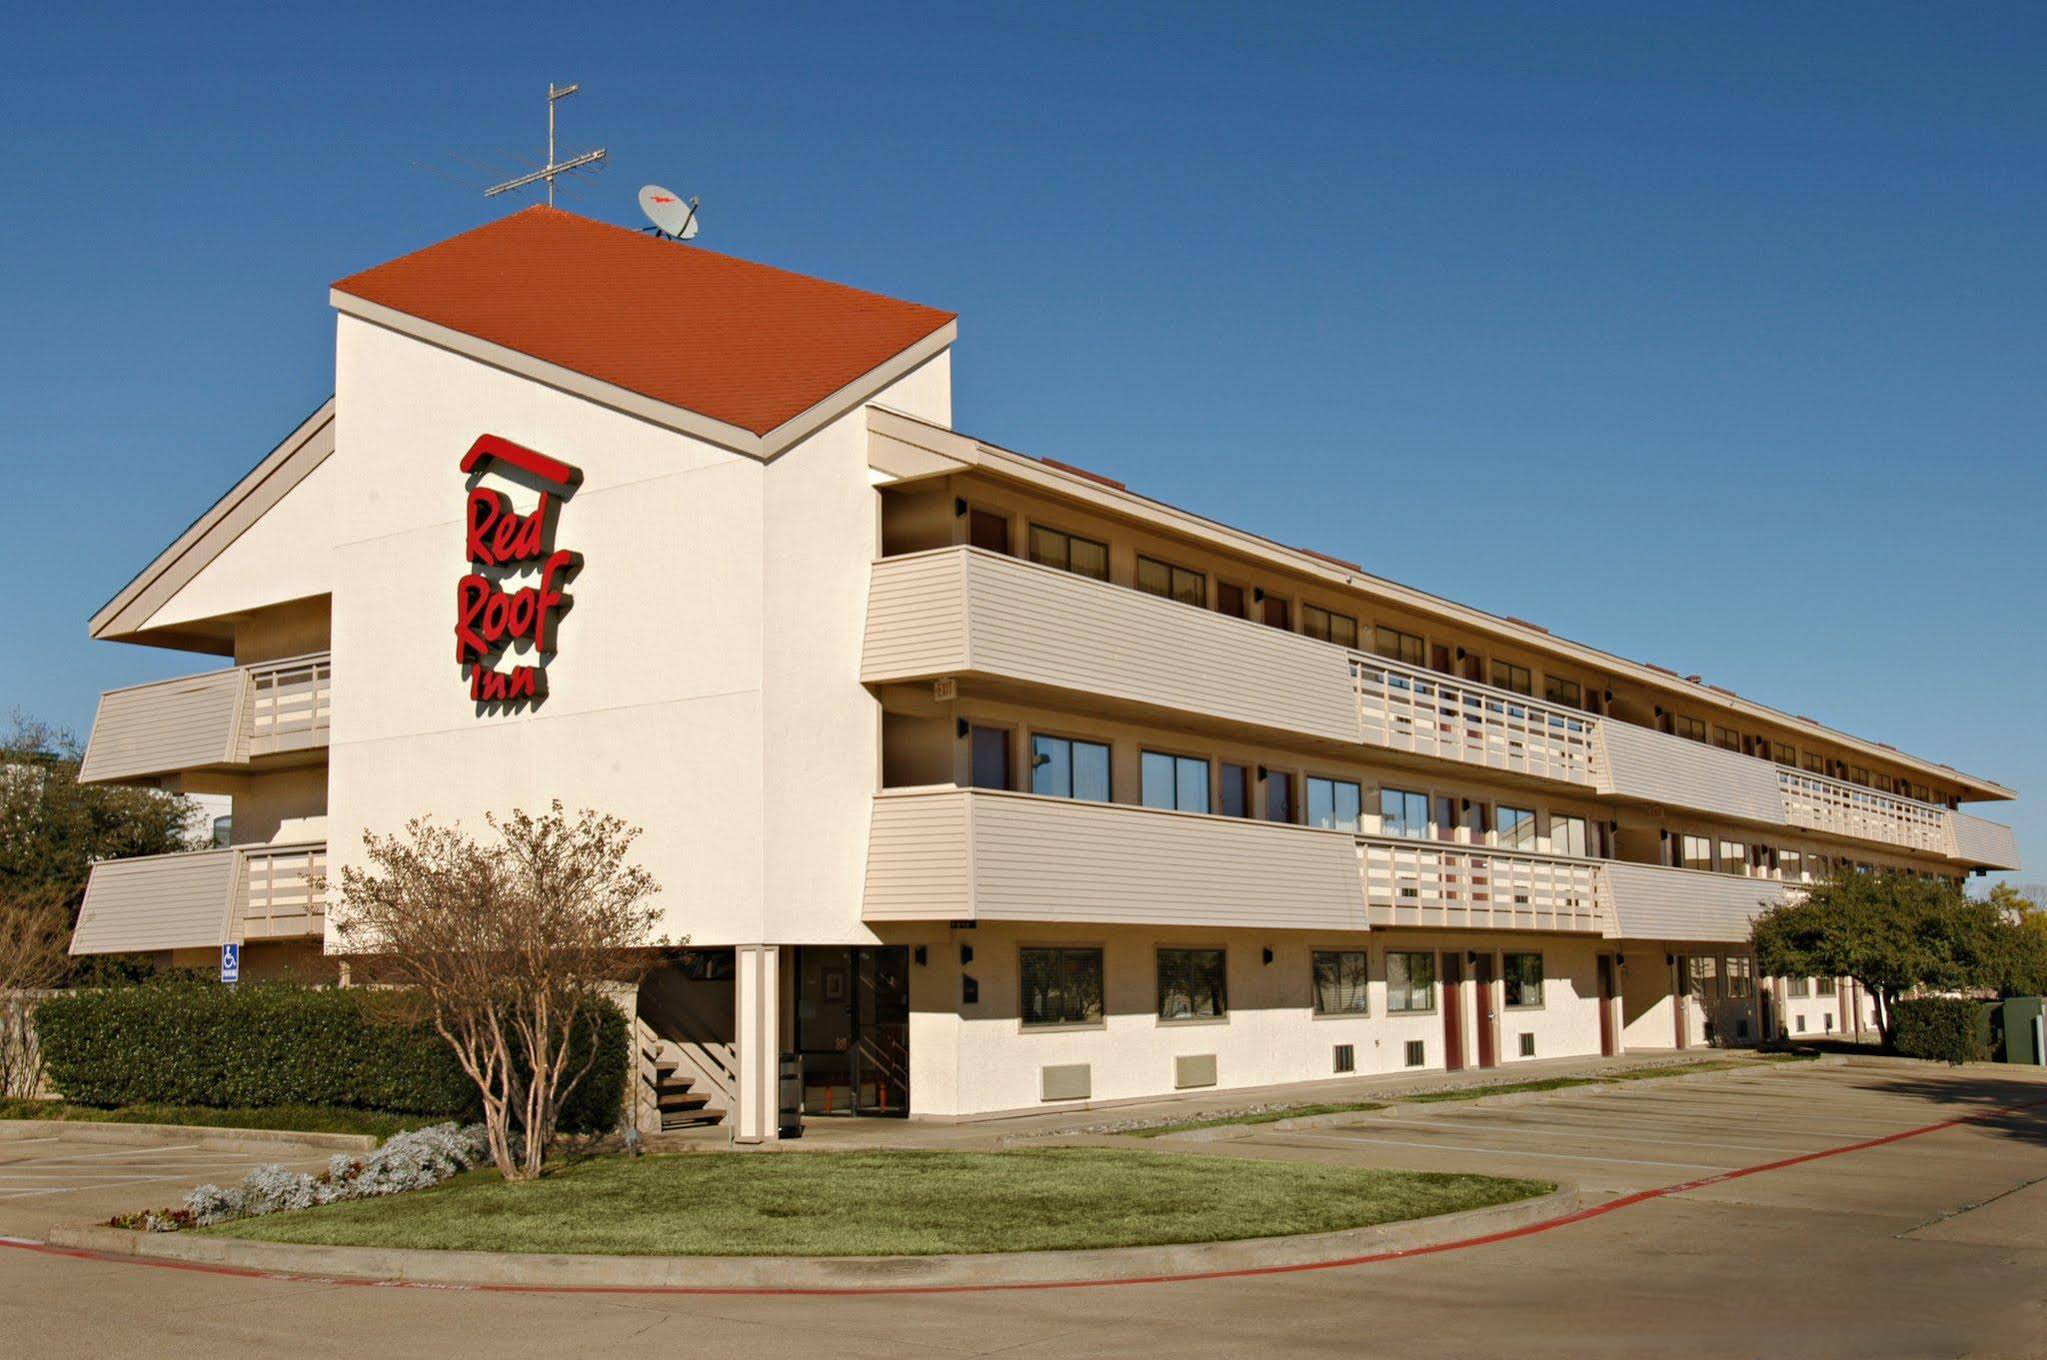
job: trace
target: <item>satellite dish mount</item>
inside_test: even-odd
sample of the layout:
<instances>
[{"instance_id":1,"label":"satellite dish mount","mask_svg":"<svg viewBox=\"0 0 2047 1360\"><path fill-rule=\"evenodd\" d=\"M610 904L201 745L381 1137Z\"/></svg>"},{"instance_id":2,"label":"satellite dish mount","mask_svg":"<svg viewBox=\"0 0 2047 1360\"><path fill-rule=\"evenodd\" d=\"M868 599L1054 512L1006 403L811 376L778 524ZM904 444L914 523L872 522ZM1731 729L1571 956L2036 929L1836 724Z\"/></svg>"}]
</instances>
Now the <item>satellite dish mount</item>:
<instances>
[{"instance_id":1,"label":"satellite dish mount","mask_svg":"<svg viewBox=\"0 0 2047 1360\"><path fill-rule=\"evenodd\" d=\"M648 184L639 191L638 199L641 209L652 225L648 230L666 240L687 241L697 236L700 226L697 212L699 201L695 196L686 199L658 185Z\"/></svg>"}]
</instances>

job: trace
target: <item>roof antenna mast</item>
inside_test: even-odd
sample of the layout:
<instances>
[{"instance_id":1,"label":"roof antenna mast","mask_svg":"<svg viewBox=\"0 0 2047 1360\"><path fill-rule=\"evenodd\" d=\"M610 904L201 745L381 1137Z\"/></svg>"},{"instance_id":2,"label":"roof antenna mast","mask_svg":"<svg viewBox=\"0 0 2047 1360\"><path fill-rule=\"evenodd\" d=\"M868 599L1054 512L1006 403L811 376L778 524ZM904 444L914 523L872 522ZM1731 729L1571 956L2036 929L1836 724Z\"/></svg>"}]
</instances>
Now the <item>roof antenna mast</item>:
<instances>
[{"instance_id":1,"label":"roof antenna mast","mask_svg":"<svg viewBox=\"0 0 2047 1360\"><path fill-rule=\"evenodd\" d=\"M606 149L600 148L575 155L564 161L556 161L556 102L579 92L579 83L557 87L550 81L548 89L548 162L540 169L493 186L483 192L487 199L543 181L547 184L547 206L555 206L555 178L559 175L594 165L604 160L607 154Z\"/></svg>"}]
</instances>

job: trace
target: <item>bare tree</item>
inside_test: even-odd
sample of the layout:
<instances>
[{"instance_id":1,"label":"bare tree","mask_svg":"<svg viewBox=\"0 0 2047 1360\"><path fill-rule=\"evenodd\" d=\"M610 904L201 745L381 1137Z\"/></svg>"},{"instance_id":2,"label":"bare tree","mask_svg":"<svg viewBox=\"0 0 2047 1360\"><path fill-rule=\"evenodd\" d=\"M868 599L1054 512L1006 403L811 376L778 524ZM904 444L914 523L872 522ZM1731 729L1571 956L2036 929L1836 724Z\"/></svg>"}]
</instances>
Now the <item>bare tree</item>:
<instances>
[{"instance_id":1,"label":"bare tree","mask_svg":"<svg viewBox=\"0 0 2047 1360\"><path fill-rule=\"evenodd\" d=\"M63 894L52 887L0 893L0 1097L25 1098L36 1096L41 1086L42 1064L32 1020L34 1006L41 994L60 985L65 975L68 916Z\"/></svg>"},{"instance_id":2,"label":"bare tree","mask_svg":"<svg viewBox=\"0 0 2047 1360\"><path fill-rule=\"evenodd\" d=\"M571 1039L579 1020L594 1021L606 989L635 981L644 970L659 912L646 904L657 884L626 856L640 832L615 817L584 810L570 818L557 800L546 813L486 817L496 841L482 844L455 828L415 818L401 836L364 835L369 867L343 869L336 933L347 952L374 955L373 975L420 1004L480 1092L489 1149L501 1175L512 1181L538 1176L564 1102L588 1073L596 1055L594 1044L577 1051Z\"/></svg>"}]
</instances>

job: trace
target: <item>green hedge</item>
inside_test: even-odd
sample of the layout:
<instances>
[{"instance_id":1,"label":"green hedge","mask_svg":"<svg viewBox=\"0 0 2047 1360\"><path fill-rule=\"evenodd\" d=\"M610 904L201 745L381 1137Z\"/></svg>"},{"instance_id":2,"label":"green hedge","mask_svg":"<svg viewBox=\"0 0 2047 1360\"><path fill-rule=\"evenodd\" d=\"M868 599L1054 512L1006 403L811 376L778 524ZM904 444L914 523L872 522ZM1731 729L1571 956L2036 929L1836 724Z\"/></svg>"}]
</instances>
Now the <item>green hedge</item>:
<instances>
[{"instance_id":1,"label":"green hedge","mask_svg":"<svg viewBox=\"0 0 2047 1360\"><path fill-rule=\"evenodd\" d=\"M1958 1063L1988 1059L1977 1032L1978 1002L1967 998L1931 997L1897 1001L1892 1012L1892 1035L1896 1051L1905 1056Z\"/></svg>"},{"instance_id":2,"label":"green hedge","mask_svg":"<svg viewBox=\"0 0 2047 1360\"><path fill-rule=\"evenodd\" d=\"M479 1097L449 1048L425 1023L394 1023L371 1012L375 994L289 983L246 983L233 988L188 979L81 991L41 1002L35 1017L51 1084L73 1103L109 1108L145 1104L194 1105L218 1108L314 1105L460 1118L477 1117ZM561 1131L574 1133L606 1130L618 1123L628 1062L627 1023L616 1007L606 1003L599 1011L597 1061L562 1113ZM592 1042L587 1021L578 1028L577 1042Z\"/></svg>"}]
</instances>

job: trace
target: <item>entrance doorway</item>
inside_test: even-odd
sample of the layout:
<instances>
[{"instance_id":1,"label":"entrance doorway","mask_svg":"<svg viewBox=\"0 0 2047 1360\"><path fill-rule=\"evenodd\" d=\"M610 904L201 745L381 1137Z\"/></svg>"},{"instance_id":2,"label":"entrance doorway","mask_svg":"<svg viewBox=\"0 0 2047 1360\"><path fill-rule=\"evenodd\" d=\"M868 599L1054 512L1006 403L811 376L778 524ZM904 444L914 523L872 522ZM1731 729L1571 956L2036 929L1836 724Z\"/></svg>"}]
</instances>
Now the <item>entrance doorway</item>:
<instances>
[{"instance_id":1,"label":"entrance doorway","mask_svg":"<svg viewBox=\"0 0 2047 1360\"><path fill-rule=\"evenodd\" d=\"M906 1116L909 1104L908 950L903 947L803 947L796 949L795 986L795 1046L804 1064L804 1113L809 1116L832 1114Z\"/></svg>"},{"instance_id":2,"label":"entrance doorway","mask_svg":"<svg viewBox=\"0 0 2047 1360\"><path fill-rule=\"evenodd\" d=\"M1442 994L1442 1011L1445 1035L1445 1071L1456 1071L1465 1068L1465 1056L1461 1010L1464 961L1461 951L1447 951L1441 956Z\"/></svg>"},{"instance_id":3,"label":"entrance doorway","mask_svg":"<svg viewBox=\"0 0 2047 1360\"><path fill-rule=\"evenodd\" d=\"M1477 954L1474 966L1475 1025L1477 1064L1481 1070L1497 1066L1496 1038L1497 1017L1494 999L1495 956L1488 952Z\"/></svg>"},{"instance_id":4,"label":"entrance doorway","mask_svg":"<svg viewBox=\"0 0 2047 1360\"><path fill-rule=\"evenodd\" d=\"M1603 1057L1614 1057L1617 1052L1614 1011L1615 987L1615 960L1613 955L1602 954L1597 957L1597 991L1599 1014L1600 1052Z\"/></svg>"}]
</instances>

